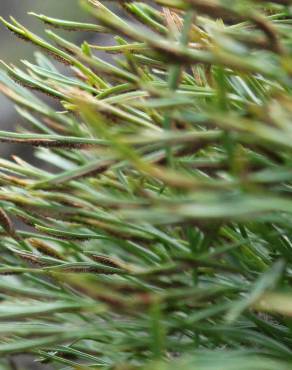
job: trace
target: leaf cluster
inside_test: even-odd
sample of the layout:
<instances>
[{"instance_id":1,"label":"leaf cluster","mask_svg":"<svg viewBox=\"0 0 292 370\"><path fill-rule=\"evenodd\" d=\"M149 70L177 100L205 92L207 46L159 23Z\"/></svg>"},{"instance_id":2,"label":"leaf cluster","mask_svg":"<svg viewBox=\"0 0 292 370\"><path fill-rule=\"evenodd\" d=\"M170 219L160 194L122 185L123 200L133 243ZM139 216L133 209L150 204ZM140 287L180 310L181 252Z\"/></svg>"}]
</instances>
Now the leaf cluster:
<instances>
[{"instance_id":1,"label":"leaf cluster","mask_svg":"<svg viewBox=\"0 0 292 370\"><path fill-rule=\"evenodd\" d=\"M13 369L13 354L29 353L58 369L154 370L171 370L179 367L183 370L289 370L292 365L292 289L291 165L292 141L291 119L292 113L292 34L290 0L157 0L152 2L118 1L121 11L117 14L98 0L83 0L80 5L91 15L92 23L82 23L30 13L49 27L46 39L40 38L14 19L1 19L4 26L18 37L36 45L35 64L24 60L22 69L1 61L0 91L12 100L24 122L17 132L0 132L0 141L33 147L35 156L49 166L37 167L17 157L0 160L0 334L0 363L3 369ZM108 34L109 45L90 44L87 40L78 46L59 36L53 28ZM40 98L39 92L56 99L57 110ZM54 59L66 67L57 66Z\"/></svg>"}]
</instances>

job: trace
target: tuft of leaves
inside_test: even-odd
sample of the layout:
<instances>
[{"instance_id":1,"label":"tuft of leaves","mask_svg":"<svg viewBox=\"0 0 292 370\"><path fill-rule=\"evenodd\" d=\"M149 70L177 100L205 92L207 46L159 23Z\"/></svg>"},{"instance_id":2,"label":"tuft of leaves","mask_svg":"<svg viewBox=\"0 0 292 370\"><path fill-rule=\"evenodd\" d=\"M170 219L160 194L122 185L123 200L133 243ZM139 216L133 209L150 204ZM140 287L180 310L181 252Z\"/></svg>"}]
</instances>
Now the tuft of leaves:
<instances>
[{"instance_id":1,"label":"tuft of leaves","mask_svg":"<svg viewBox=\"0 0 292 370\"><path fill-rule=\"evenodd\" d=\"M150 2L120 1L121 11L115 13L98 0L82 0L81 5L91 16L91 23L82 23L30 13L50 27L46 39L40 38L14 19L1 19L4 26L22 39L36 45L35 64L23 60L23 68L1 62L0 91L13 101L24 123L17 133L0 131L0 141L35 146L35 157L52 166L37 167L17 157L0 160L0 333L0 363L3 369L15 369L12 354L27 353L57 369L151 370L193 369L200 370L289 370L292 365L292 229L291 225L292 203L292 129L292 31L291 4L289 0L218 0L158 0ZM87 41L77 45L59 36L52 28L86 32L107 33L110 45L91 44ZM48 104L30 90L45 93L57 101L57 109ZM65 69L56 65L51 58L65 64Z\"/></svg>"}]
</instances>

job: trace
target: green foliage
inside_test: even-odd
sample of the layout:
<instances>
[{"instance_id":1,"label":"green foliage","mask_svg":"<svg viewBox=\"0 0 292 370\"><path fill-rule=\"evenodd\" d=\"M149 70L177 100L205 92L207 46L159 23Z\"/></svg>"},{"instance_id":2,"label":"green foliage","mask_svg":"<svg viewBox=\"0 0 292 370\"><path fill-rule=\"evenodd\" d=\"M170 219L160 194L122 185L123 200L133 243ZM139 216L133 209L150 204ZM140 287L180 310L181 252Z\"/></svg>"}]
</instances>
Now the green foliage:
<instances>
[{"instance_id":1,"label":"green foliage","mask_svg":"<svg viewBox=\"0 0 292 370\"><path fill-rule=\"evenodd\" d=\"M0 160L0 201L1 247L0 362L5 370L13 367L13 353L28 353L58 369L172 370L179 367L183 370L287 370L292 368L292 289L291 165L292 141L291 118L292 28L290 0L237 0L158 0L152 3L120 1L123 11L116 15L98 0L83 0L80 5L98 22L81 23L32 14L51 27L108 34L108 45L74 44L47 30L48 41L38 37L14 19L1 22L20 38L33 43L37 49L35 65L23 60L23 69L4 63L0 77L0 90L13 101L24 123L17 133L0 131L0 141L35 146L35 156L48 165L37 167L18 158ZM31 88L57 99L56 110L32 93ZM50 57L64 64L66 68L56 68ZM107 62L101 52L109 53Z\"/></svg>"}]
</instances>

